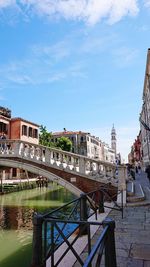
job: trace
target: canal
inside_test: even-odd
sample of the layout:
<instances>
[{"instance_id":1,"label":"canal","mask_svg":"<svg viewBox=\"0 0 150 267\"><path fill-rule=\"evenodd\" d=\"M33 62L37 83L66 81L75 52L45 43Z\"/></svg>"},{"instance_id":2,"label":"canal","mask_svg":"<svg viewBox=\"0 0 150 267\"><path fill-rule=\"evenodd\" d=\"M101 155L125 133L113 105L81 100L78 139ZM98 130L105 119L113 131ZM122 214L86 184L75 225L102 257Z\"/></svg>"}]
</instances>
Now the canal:
<instances>
[{"instance_id":1,"label":"canal","mask_svg":"<svg viewBox=\"0 0 150 267\"><path fill-rule=\"evenodd\" d=\"M14 267L18 266L25 267L30 267L32 251L32 236L33 232L32 219L34 211L43 213L47 211L50 211L63 205L75 198L75 196L71 193L65 189L54 184L50 183L47 188L37 188L30 190L26 190L12 193L0 196L0 267Z\"/></svg>"}]
</instances>

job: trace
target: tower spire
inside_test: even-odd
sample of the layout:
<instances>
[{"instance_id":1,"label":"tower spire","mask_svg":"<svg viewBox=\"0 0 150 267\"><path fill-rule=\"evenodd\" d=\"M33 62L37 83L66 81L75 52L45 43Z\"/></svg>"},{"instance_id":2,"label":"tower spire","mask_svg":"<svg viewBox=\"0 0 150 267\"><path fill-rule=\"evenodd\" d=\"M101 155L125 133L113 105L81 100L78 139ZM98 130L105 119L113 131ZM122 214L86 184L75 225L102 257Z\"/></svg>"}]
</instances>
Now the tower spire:
<instances>
[{"instance_id":1,"label":"tower spire","mask_svg":"<svg viewBox=\"0 0 150 267\"><path fill-rule=\"evenodd\" d=\"M116 131L114 127L114 122L112 127L111 134L111 147L115 152L115 156L117 152L116 149L116 141L117 143L116 136Z\"/></svg>"}]
</instances>

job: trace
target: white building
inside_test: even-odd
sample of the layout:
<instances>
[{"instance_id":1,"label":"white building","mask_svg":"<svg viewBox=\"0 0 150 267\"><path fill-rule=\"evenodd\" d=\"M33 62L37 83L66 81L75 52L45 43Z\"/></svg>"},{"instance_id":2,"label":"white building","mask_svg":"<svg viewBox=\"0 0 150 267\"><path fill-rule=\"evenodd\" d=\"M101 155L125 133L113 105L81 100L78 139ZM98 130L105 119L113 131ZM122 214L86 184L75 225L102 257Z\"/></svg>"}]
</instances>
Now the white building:
<instances>
[{"instance_id":1,"label":"white building","mask_svg":"<svg viewBox=\"0 0 150 267\"><path fill-rule=\"evenodd\" d=\"M64 130L63 132L56 132L52 133L52 142L57 142L57 139L63 136L68 137L72 142L72 152L78 154L86 156L90 158L97 159L104 161L115 162L115 151L111 148L110 148L108 144L106 144L103 142L97 137L93 136L89 133L80 131L72 132L74 131L68 131Z\"/></svg>"}]
</instances>

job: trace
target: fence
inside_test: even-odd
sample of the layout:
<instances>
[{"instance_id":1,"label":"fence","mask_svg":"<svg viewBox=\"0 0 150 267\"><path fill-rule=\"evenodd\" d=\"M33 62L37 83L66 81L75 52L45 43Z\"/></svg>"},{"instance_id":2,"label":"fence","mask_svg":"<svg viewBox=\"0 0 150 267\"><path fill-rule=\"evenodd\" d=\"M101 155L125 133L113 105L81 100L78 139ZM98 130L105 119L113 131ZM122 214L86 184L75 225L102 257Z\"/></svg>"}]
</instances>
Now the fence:
<instances>
[{"instance_id":1,"label":"fence","mask_svg":"<svg viewBox=\"0 0 150 267\"><path fill-rule=\"evenodd\" d=\"M111 219L107 220L102 223L95 222L91 222L87 221L89 217L95 214L95 218L97 219L97 212L104 212L104 208L106 207L105 202L107 200L114 202L114 207L106 206L112 209L115 209L122 212L122 216L123 218L123 201L120 207L116 202L117 194L113 192L113 190L109 192L105 187L101 187L99 190L86 194L82 194L80 198L76 199L57 209L49 213L43 215L39 214L34 214L33 223L34 227L33 238L33 248L32 267L45 267L47 259L50 257L51 267L59 266L58 265L70 249L81 266L91 266L93 260L95 265L92 266L100 266L102 255L105 248L105 267L116 267L115 245L114 240L114 233L115 223ZM74 248L75 243L81 235L87 234L88 254L87 260L83 261ZM91 240L90 231L92 225L98 225L104 227L95 246L91 250ZM55 253L58 249L63 243L67 243L67 247L57 261L55 258ZM74 236L74 240L70 242L68 238L73 238ZM95 255L97 255L97 259L95 261ZM122 190L118 193L122 194Z\"/></svg>"}]
</instances>

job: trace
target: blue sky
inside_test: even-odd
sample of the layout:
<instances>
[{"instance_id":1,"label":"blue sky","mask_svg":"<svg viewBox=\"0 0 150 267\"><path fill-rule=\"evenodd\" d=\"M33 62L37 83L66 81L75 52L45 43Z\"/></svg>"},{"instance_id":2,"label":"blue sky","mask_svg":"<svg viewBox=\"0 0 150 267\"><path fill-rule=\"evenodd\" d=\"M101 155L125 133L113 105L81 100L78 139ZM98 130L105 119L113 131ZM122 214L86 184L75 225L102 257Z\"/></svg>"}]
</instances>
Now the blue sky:
<instances>
[{"instance_id":1,"label":"blue sky","mask_svg":"<svg viewBox=\"0 0 150 267\"><path fill-rule=\"evenodd\" d=\"M117 146L118 150L126 160L131 146L139 131L139 114L141 110L143 86L147 52L150 45L149 41L150 31L150 0L67 0L0 0L0 105L11 109L13 117L20 117L46 126L49 131L61 131L64 127L68 130L78 130L91 132L92 135L98 136L104 141L110 144L110 134L113 123L116 129L118 142Z\"/></svg>"}]
</instances>

